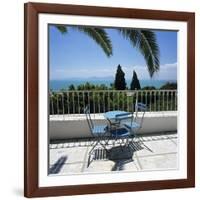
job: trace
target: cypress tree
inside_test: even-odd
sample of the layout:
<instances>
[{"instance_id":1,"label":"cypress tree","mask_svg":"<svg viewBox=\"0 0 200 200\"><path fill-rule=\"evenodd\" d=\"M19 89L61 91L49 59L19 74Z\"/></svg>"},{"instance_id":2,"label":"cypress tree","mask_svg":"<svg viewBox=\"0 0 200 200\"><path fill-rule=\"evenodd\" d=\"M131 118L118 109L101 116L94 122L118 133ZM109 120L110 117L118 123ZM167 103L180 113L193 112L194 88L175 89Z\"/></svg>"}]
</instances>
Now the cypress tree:
<instances>
[{"instance_id":1,"label":"cypress tree","mask_svg":"<svg viewBox=\"0 0 200 200\"><path fill-rule=\"evenodd\" d=\"M114 86L116 90L125 90L126 88L125 74L122 69L120 65L118 65L115 77Z\"/></svg>"},{"instance_id":2,"label":"cypress tree","mask_svg":"<svg viewBox=\"0 0 200 200\"><path fill-rule=\"evenodd\" d=\"M70 84L68 88L70 91L75 90L75 86L72 84L71 85Z\"/></svg>"},{"instance_id":3,"label":"cypress tree","mask_svg":"<svg viewBox=\"0 0 200 200\"><path fill-rule=\"evenodd\" d=\"M133 75L132 80L130 85L130 89L133 90L137 89L138 90L142 89L141 88L140 83L139 81L136 73L134 69L133 71Z\"/></svg>"}]
</instances>

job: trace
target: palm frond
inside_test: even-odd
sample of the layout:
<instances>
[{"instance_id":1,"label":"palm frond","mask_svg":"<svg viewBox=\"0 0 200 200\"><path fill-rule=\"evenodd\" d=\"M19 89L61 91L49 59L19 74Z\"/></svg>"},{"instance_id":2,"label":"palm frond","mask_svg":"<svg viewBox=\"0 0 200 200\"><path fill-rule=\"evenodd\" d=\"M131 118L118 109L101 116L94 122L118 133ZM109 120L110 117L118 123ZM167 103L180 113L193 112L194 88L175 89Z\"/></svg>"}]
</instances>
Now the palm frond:
<instances>
[{"instance_id":1,"label":"palm frond","mask_svg":"<svg viewBox=\"0 0 200 200\"><path fill-rule=\"evenodd\" d=\"M108 57L112 55L112 44L105 30L101 28L93 27L88 27L80 26L75 27L80 31L86 34L94 40L103 50Z\"/></svg>"},{"instance_id":2,"label":"palm frond","mask_svg":"<svg viewBox=\"0 0 200 200\"><path fill-rule=\"evenodd\" d=\"M55 25L56 28L63 34L67 33L68 31L67 32L67 27L64 25Z\"/></svg>"},{"instance_id":3,"label":"palm frond","mask_svg":"<svg viewBox=\"0 0 200 200\"><path fill-rule=\"evenodd\" d=\"M152 75L159 70L160 66L159 55L160 57L159 48L157 42L155 33L153 31L137 29L119 29L119 31L123 36L124 38L129 40L133 46L139 49L139 50L142 54L143 55L147 65L150 76L150 77L154 76Z\"/></svg>"}]
</instances>

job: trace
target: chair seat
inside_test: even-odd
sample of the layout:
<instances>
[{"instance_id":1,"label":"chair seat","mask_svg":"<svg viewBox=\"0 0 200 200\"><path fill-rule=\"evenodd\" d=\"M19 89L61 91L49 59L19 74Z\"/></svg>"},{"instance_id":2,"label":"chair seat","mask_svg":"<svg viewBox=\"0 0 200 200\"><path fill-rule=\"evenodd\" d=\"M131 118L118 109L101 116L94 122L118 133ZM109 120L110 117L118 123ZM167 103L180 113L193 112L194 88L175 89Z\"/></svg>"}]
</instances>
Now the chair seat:
<instances>
[{"instance_id":1,"label":"chair seat","mask_svg":"<svg viewBox=\"0 0 200 200\"><path fill-rule=\"evenodd\" d=\"M128 131L124 128L119 128L121 129L112 130L111 132L111 136L112 136L116 137L121 138L125 137L130 136L130 132Z\"/></svg>"},{"instance_id":2,"label":"chair seat","mask_svg":"<svg viewBox=\"0 0 200 200\"><path fill-rule=\"evenodd\" d=\"M123 124L125 128L130 129L135 129L140 128L140 125L136 122L124 122Z\"/></svg>"},{"instance_id":3,"label":"chair seat","mask_svg":"<svg viewBox=\"0 0 200 200\"><path fill-rule=\"evenodd\" d=\"M107 125L95 125L92 129L92 134L98 136L106 133L108 128Z\"/></svg>"}]
</instances>

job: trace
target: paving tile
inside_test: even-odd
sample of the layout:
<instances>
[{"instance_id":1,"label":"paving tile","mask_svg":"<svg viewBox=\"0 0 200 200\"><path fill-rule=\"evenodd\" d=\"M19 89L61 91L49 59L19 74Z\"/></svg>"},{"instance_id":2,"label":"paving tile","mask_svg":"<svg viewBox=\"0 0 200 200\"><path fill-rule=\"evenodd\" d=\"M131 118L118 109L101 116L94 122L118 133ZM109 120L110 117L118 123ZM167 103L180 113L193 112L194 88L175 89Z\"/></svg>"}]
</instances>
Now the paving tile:
<instances>
[{"instance_id":1,"label":"paving tile","mask_svg":"<svg viewBox=\"0 0 200 200\"><path fill-rule=\"evenodd\" d=\"M113 168L115 163L112 161L106 161L94 160L90 163L89 167L85 167L84 172L91 172L95 173L93 172L97 173L108 172L112 171L112 167Z\"/></svg>"},{"instance_id":2,"label":"paving tile","mask_svg":"<svg viewBox=\"0 0 200 200\"><path fill-rule=\"evenodd\" d=\"M117 161L115 164L116 170L120 169L120 166L122 166L121 169L125 171L133 171L131 172L136 171L138 171L138 166L137 168L136 163L134 159L130 159L132 160L120 160L117 164Z\"/></svg>"},{"instance_id":3,"label":"paving tile","mask_svg":"<svg viewBox=\"0 0 200 200\"><path fill-rule=\"evenodd\" d=\"M60 175L75 174L80 173L82 168L83 163L77 163L75 164L66 164L62 166L58 174Z\"/></svg>"},{"instance_id":4,"label":"paving tile","mask_svg":"<svg viewBox=\"0 0 200 200\"><path fill-rule=\"evenodd\" d=\"M176 153L174 154L168 154L153 156L140 157L138 158L138 162L139 162L141 166L141 170L150 170L169 169L174 169L178 167L177 162L178 164L177 160L178 158Z\"/></svg>"},{"instance_id":5,"label":"paving tile","mask_svg":"<svg viewBox=\"0 0 200 200\"><path fill-rule=\"evenodd\" d=\"M54 164L60 157L65 156L67 157L66 163L73 163L80 162L84 162L85 157L87 153L87 147L76 147L74 148L75 147L71 148L55 149L51 149L50 152L50 164Z\"/></svg>"},{"instance_id":6,"label":"paving tile","mask_svg":"<svg viewBox=\"0 0 200 200\"><path fill-rule=\"evenodd\" d=\"M139 157L143 156L147 156L152 155L152 156L158 154L168 153L173 152L177 152L177 146L170 140L157 140L159 141L144 142L140 144L142 148L136 152L137 156Z\"/></svg>"},{"instance_id":7,"label":"paving tile","mask_svg":"<svg viewBox=\"0 0 200 200\"><path fill-rule=\"evenodd\" d=\"M171 140L174 144L175 145L177 146L178 144L178 140L176 139L170 139L170 142Z\"/></svg>"}]
</instances>

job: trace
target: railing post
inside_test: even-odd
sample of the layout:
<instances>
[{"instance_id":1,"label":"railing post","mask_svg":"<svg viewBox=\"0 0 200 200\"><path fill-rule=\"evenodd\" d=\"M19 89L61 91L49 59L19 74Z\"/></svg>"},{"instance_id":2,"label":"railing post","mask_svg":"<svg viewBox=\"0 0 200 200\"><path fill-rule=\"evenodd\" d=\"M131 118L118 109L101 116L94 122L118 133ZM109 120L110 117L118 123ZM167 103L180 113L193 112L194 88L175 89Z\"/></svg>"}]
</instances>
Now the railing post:
<instances>
[{"instance_id":1,"label":"railing post","mask_svg":"<svg viewBox=\"0 0 200 200\"><path fill-rule=\"evenodd\" d=\"M177 110L177 91L175 91L175 96L174 94L175 98L175 110Z\"/></svg>"},{"instance_id":2,"label":"railing post","mask_svg":"<svg viewBox=\"0 0 200 200\"><path fill-rule=\"evenodd\" d=\"M59 92L57 95L57 115L59 115Z\"/></svg>"},{"instance_id":3,"label":"railing post","mask_svg":"<svg viewBox=\"0 0 200 200\"><path fill-rule=\"evenodd\" d=\"M75 92L73 90L72 94L72 98L73 108L73 115L75 112L75 102L74 95L75 97ZM69 107L69 102L68 105ZM69 95L69 94L68 93L68 95ZM69 110L70 112L70 109Z\"/></svg>"},{"instance_id":4,"label":"railing post","mask_svg":"<svg viewBox=\"0 0 200 200\"><path fill-rule=\"evenodd\" d=\"M134 103L134 108L133 108L135 112L135 105L137 105L138 103L138 91L136 87L134 93L135 95L136 93L135 97L136 96L135 104ZM134 96L134 95L133 94L133 96Z\"/></svg>"},{"instance_id":5,"label":"railing post","mask_svg":"<svg viewBox=\"0 0 200 200\"><path fill-rule=\"evenodd\" d=\"M61 94L62 98L62 102L63 112L63 121L64 119L64 113L65 115L64 110L65 112L64 107L64 93Z\"/></svg>"},{"instance_id":6,"label":"railing post","mask_svg":"<svg viewBox=\"0 0 200 200\"><path fill-rule=\"evenodd\" d=\"M158 111L160 111L160 91L158 91Z\"/></svg>"},{"instance_id":7,"label":"railing post","mask_svg":"<svg viewBox=\"0 0 200 200\"><path fill-rule=\"evenodd\" d=\"M105 105L105 95L106 95L104 91L103 93L103 108L104 114L106 112Z\"/></svg>"},{"instance_id":8,"label":"railing post","mask_svg":"<svg viewBox=\"0 0 200 200\"><path fill-rule=\"evenodd\" d=\"M152 105L151 107L152 100L151 102L152 95L152 91L150 91L149 98L150 98L149 103L149 109L151 113L151 109Z\"/></svg>"},{"instance_id":9,"label":"railing post","mask_svg":"<svg viewBox=\"0 0 200 200\"><path fill-rule=\"evenodd\" d=\"M120 106L119 105L119 96L120 92L118 92L117 95L117 100L118 98L117 103L117 107L119 111Z\"/></svg>"},{"instance_id":10,"label":"railing post","mask_svg":"<svg viewBox=\"0 0 200 200\"><path fill-rule=\"evenodd\" d=\"M169 94L168 90L167 93L167 112L169 108L168 104L169 100L169 98L168 100Z\"/></svg>"},{"instance_id":11,"label":"railing post","mask_svg":"<svg viewBox=\"0 0 200 200\"><path fill-rule=\"evenodd\" d=\"M67 113L70 114L69 107L69 101L70 103L69 98L69 92L67 92Z\"/></svg>"},{"instance_id":12,"label":"railing post","mask_svg":"<svg viewBox=\"0 0 200 200\"><path fill-rule=\"evenodd\" d=\"M129 102L128 95L126 95L127 107L127 111L130 111L128 110L129 104Z\"/></svg>"},{"instance_id":13,"label":"railing post","mask_svg":"<svg viewBox=\"0 0 200 200\"><path fill-rule=\"evenodd\" d=\"M95 93L94 91L92 97L93 95L93 113L95 113Z\"/></svg>"},{"instance_id":14,"label":"railing post","mask_svg":"<svg viewBox=\"0 0 200 200\"><path fill-rule=\"evenodd\" d=\"M87 102L89 106L89 110L90 108L90 93L91 92L87 91L88 98L88 102Z\"/></svg>"},{"instance_id":15,"label":"railing post","mask_svg":"<svg viewBox=\"0 0 200 200\"><path fill-rule=\"evenodd\" d=\"M108 111L110 111L110 92L108 90Z\"/></svg>"},{"instance_id":16,"label":"railing post","mask_svg":"<svg viewBox=\"0 0 200 200\"><path fill-rule=\"evenodd\" d=\"M164 105L166 104L164 104L165 98L165 91L163 91L163 111L165 109Z\"/></svg>"},{"instance_id":17,"label":"railing post","mask_svg":"<svg viewBox=\"0 0 200 200\"><path fill-rule=\"evenodd\" d=\"M50 98L50 99L52 107L52 115L56 114L54 112L54 108L53 95L51 93Z\"/></svg>"},{"instance_id":18,"label":"railing post","mask_svg":"<svg viewBox=\"0 0 200 200\"><path fill-rule=\"evenodd\" d=\"M100 93L99 91L97 97L98 95L98 110L99 112L98 113L102 112L100 110L101 106L100 108Z\"/></svg>"},{"instance_id":19,"label":"railing post","mask_svg":"<svg viewBox=\"0 0 200 200\"><path fill-rule=\"evenodd\" d=\"M82 95L83 107L83 111L85 107L85 92L83 90Z\"/></svg>"},{"instance_id":20,"label":"railing post","mask_svg":"<svg viewBox=\"0 0 200 200\"><path fill-rule=\"evenodd\" d=\"M173 98L172 91L170 92L171 94L171 110L173 110Z\"/></svg>"},{"instance_id":21,"label":"railing post","mask_svg":"<svg viewBox=\"0 0 200 200\"><path fill-rule=\"evenodd\" d=\"M78 112L80 115L80 104L79 91L77 93L78 105Z\"/></svg>"}]
</instances>

